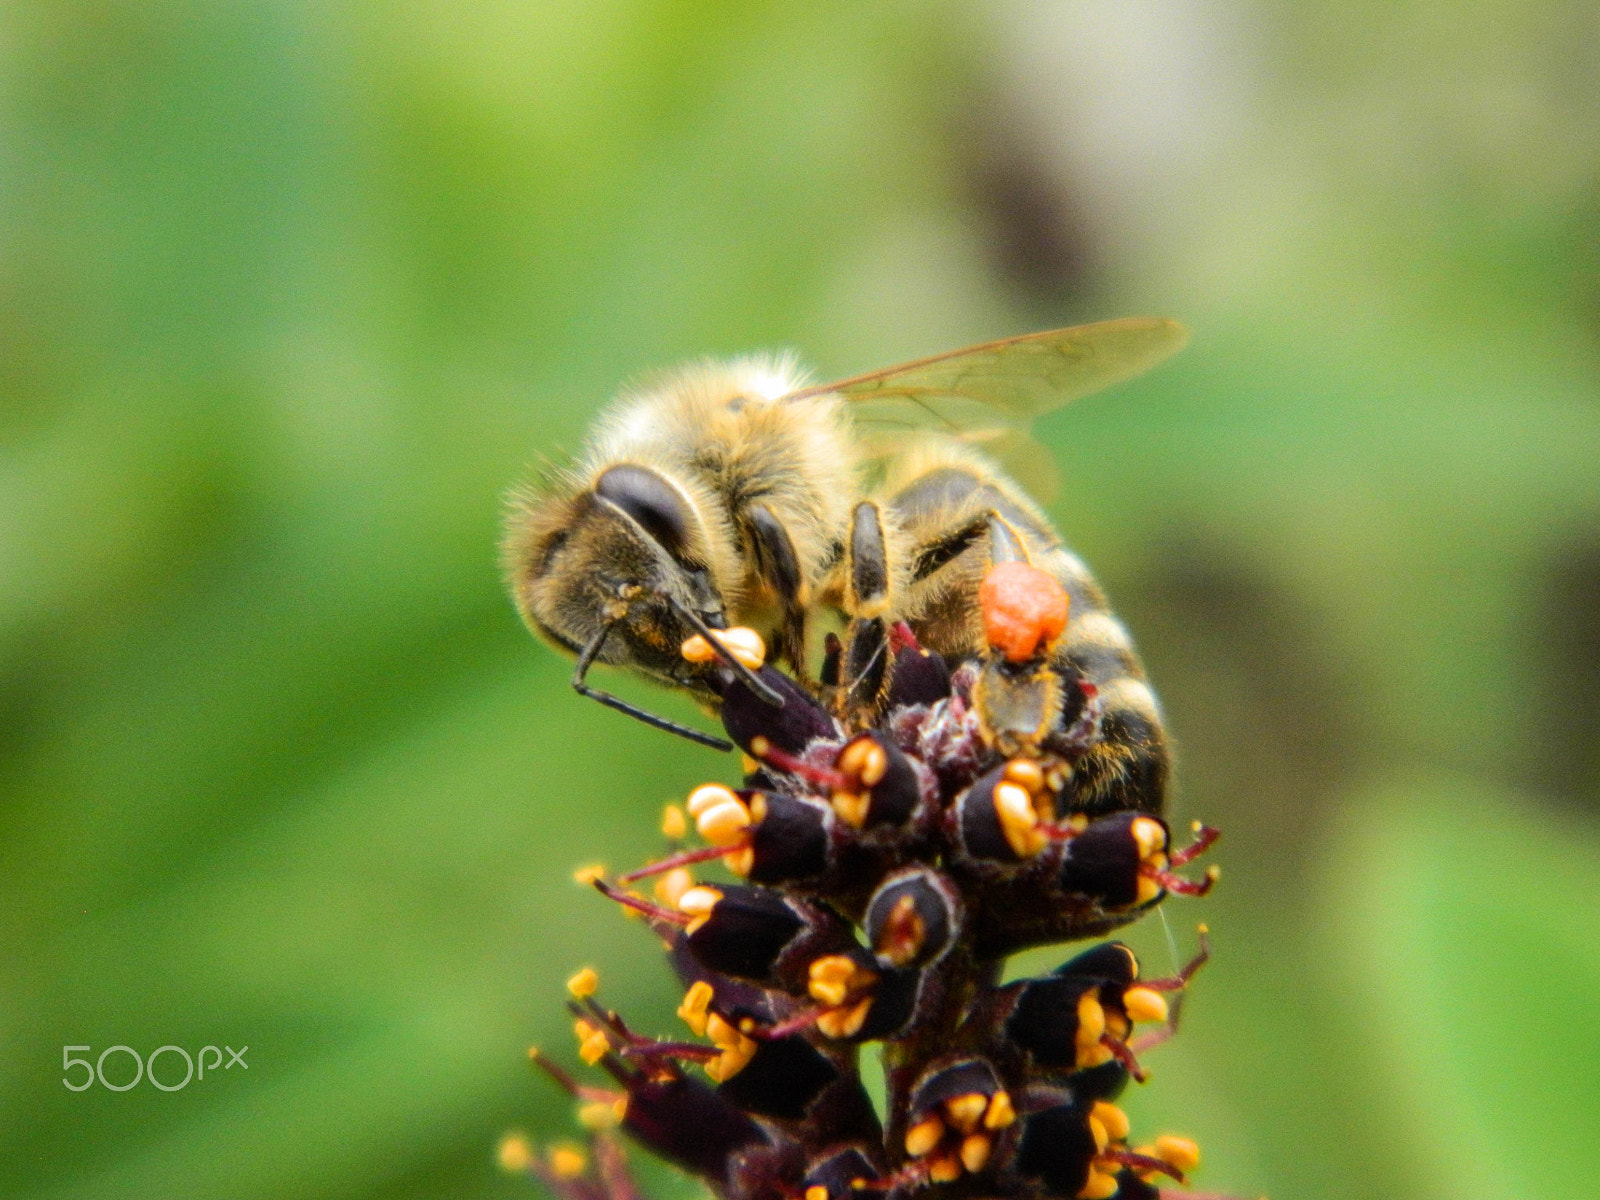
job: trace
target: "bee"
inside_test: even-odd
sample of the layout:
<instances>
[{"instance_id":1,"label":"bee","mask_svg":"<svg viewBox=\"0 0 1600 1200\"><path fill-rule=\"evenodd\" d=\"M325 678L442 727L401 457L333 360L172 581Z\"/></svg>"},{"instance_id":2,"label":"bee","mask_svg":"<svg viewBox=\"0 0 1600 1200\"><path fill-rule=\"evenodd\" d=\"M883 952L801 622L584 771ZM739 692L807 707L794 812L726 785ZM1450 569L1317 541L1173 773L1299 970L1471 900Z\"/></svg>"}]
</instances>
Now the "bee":
<instances>
[{"instance_id":1,"label":"bee","mask_svg":"<svg viewBox=\"0 0 1600 1200\"><path fill-rule=\"evenodd\" d=\"M766 661L782 661L807 684L807 630L815 613L832 609L851 624L852 661L845 673L858 694L875 673L872 633L899 619L910 621L933 651L953 658L984 650L975 604L981 567L994 557L991 514L1016 531L1023 553L1044 558L1085 615L1104 614L1104 603L1083 565L1066 551L1037 507L974 446L1001 455L1027 453L1026 427L1034 416L1139 373L1179 349L1187 335L1175 321L1136 318L1022 335L820 385L806 385L792 360L749 358L684 367L624 393L601 418L578 459L537 488L513 493L503 543L503 562L515 604L532 631L577 659L571 686L579 693L674 734L723 749L728 743L640 708L586 683L593 663L617 666L714 706L729 670L767 703L781 706L783 697L754 673ZM1087 664L1098 679L1115 659L1119 679L1140 679L1125 633L1106 616L1110 652ZM755 630L758 642L740 652L734 638L716 633L734 626ZM685 656L684 644L698 635L712 654Z\"/></svg>"}]
</instances>

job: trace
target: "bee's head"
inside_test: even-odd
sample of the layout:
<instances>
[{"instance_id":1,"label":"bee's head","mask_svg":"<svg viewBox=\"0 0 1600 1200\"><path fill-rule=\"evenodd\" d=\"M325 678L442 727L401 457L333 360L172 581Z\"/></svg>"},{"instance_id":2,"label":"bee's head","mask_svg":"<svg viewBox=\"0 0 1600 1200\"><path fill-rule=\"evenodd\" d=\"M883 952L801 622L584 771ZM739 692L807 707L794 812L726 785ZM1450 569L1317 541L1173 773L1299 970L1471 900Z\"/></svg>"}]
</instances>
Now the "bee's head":
<instances>
[{"instance_id":1,"label":"bee's head","mask_svg":"<svg viewBox=\"0 0 1600 1200\"><path fill-rule=\"evenodd\" d=\"M560 488L538 496L517 497L509 521L503 550L513 595L526 622L537 634L570 653L579 653L609 628L596 660L645 673L670 686L706 690L679 650L692 631L679 613L686 607L714 626L723 623L724 602L706 565L710 556L708 526L691 494L661 471L626 462L606 468L586 486Z\"/></svg>"}]
</instances>

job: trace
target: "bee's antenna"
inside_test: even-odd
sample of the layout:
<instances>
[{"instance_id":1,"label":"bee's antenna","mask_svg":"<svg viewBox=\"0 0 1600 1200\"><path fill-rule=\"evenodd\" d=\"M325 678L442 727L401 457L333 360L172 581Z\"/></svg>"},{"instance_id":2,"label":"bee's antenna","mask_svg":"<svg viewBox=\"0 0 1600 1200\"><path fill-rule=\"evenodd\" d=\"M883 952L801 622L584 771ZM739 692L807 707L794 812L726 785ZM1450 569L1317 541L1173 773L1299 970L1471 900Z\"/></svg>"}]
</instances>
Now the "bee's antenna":
<instances>
[{"instance_id":1,"label":"bee's antenna","mask_svg":"<svg viewBox=\"0 0 1600 1200\"><path fill-rule=\"evenodd\" d=\"M673 597L669 595L665 597L676 612L705 640L721 662L733 671L758 698L771 707L780 708L784 706L784 697L763 681L748 667L736 659L721 642L713 631L699 615Z\"/></svg>"},{"instance_id":2,"label":"bee's antenna","mask_svg":"<svg viewBox=\"0 0 1600 1200\"><path fill-rule=\"evenodd\" d=\"M606 692L589 687L585 682L588 670L600 652L613 625L609 623L604 625L580 652L572 680L573 689L583 696L597 701L653 727L719 751L729 752L734 749L733 743L649 712Z\"/></svg>"}]
</instances>

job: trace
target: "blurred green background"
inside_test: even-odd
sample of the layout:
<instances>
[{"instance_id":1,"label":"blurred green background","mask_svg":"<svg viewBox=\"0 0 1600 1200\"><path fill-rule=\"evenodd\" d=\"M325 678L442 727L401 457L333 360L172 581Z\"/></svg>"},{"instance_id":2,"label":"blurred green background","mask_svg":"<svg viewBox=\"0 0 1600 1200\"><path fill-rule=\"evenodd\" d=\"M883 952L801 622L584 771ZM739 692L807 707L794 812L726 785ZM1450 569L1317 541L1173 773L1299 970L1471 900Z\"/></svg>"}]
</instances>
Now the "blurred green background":
<instances>
[{"instance_id":1,"label":"blurred green background","mask_svg":"<svg viewBox=\"0 0 1600 1200\"><path fill-rule=\"evenodd\" d=\"M645 933L569 882L577 862L637 863L658 848L658 806L730 765L573 697L564 664L522 632L498 582L494 551L502 489L570 448L620 380L693 355L795 346L825 378L1031 328L1138 312L1184 318L1195 339L1168 368L1050 417L1039 430L1067 481L1052 510L1138 635L1182 750L1176 817L1220 824L1225 881L1211 900L1167 905L1180 949L1206 919L1217 943L1178 1040L1152 1057L1157 1081L1134 1098L1136 1128L1188 1131L1208 1152L1199 1187L1275 1197L1575 1197L1600 1187L1590 1152L1600 1115L1600 425L1600 9L1592 3L1267 4L1225 0L812 3L15 0L0 13L0 1194L29 1198L508 1197L538 1194L492 1165L499 1133L566 1134L570 1106L525 1065L530 1041L570 1053L560 982L582 962L601 968L606 998L649 1028L670 1029L674 993ZM63 1087L62 1046L249 1046L239 1066L173 1091ZM1135 940L1165 970L1164 933L1150 920ZM624 681L618 690L686 716L689 709ZM658 1172L660 1200L694 1190Z\"/></svg>"}]
</instances>

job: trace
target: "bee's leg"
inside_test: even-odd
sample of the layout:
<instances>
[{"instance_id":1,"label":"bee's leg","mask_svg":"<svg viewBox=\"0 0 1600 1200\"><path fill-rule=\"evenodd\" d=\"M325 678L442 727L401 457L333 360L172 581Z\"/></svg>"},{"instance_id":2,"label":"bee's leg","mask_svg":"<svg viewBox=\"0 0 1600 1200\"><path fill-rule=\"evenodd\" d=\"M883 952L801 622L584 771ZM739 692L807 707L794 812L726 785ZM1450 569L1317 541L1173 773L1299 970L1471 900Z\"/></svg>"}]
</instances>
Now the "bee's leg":
<instances>
[{"instance_id":1,"label":"bee's leg","mask_svg":"<svg viewBox=\"0 0 1600 1200\"><path fill-rule=\"evenodd\" d=\"M803 683L810 678L805 662L807 589L793 542L777 517L764 505L752 504L745 510L752 536L758 570L778 598L782 611L781 626L774 656L789 662Z\"/></svg>"},{"instance_id":2,"label":"bee's leg","mask_svg":"<svg viewBox=\"0 0 1600 1200\"><path fill-rule=\"evenodd\" d=\"M882 509L876 501L864 500L857 504L852 514L849 538L846 549L844 607L849 616L857 620L868 620L882 616L890 602L891 565Z\"/></svg>"},{"instance_id":3,"label":"bee's leg","mask_svg":"<svg viewBox=\"0 0 1600 1200\"><path fill-rule=\"evenodd\" d=\"M571 682L575 692L653 727L716 750L730 753L734 748L732 743L652 713L606 692L588 686L586 680L589 669L597 658L611 629L609 624L601 627L597 633L580 652Z\"/></svg>"}]
</instances>

